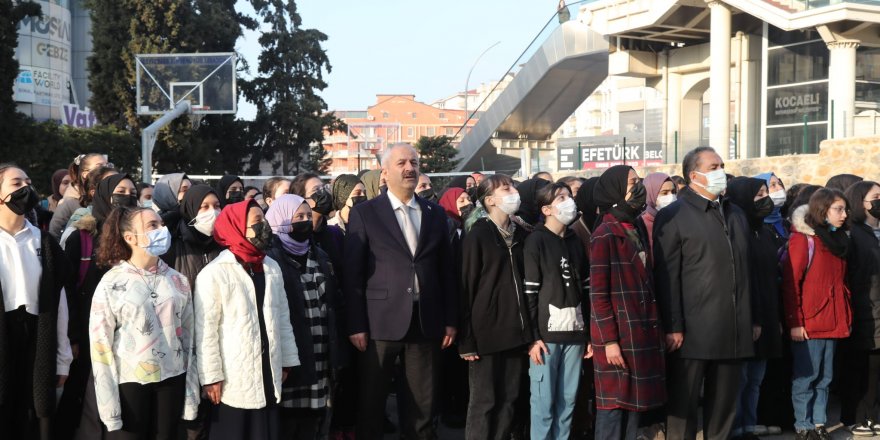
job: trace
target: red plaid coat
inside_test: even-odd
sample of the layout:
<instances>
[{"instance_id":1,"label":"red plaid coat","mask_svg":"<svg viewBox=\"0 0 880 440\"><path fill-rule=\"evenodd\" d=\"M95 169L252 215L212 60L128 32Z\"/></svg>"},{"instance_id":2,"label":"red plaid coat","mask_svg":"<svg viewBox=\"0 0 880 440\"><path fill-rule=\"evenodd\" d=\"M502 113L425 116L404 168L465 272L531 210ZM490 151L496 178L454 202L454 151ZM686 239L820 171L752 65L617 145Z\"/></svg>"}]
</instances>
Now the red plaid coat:
<instances>
[{"instance_id":1,"label":"red plaid coat","mask_svg":"<svg viewBox=\"0 0 880 440\"><path fill-rule=\"evenodd\" d=\"M625 227L613 216L606 214L601 225L594 231L591 240L591 317L590 321L591 339L594 350L594 371L597 409L612 409L619 408L632 411L644 411L662 405L666 399L665 368L663 339L650 269L645 267L636 246L627 235ZM609 364L605 355L605 343L618 341L626 366L625 370ZM643 246L646 253L650 247Z\"/></svg>"}]
</instances>

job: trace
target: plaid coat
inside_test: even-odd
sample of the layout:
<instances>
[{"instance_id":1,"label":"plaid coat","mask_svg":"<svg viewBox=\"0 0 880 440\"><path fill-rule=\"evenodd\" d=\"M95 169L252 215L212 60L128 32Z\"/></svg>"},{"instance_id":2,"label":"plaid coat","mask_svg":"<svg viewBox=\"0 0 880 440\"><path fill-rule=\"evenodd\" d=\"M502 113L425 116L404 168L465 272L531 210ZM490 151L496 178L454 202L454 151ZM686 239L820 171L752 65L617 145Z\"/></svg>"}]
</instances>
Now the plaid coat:
<instances>
[{"instance_id":1,"label":"plaid coat","mask_svg":"<svg viewBox=\"0 0 880 440\"><path fill-rule=\"evenodd\" d=\"M593 345L596 398L597 409L612 409L619 408L632 411L643 411L660 406L666 401L664 348L650 269L645 264L639 254L639 249L627 235L626 228L612 215L606 214L601 225L596 228L591 239L591 317L590 321L591 341ZM605 355L605 344L614 341L618 341L626 366L625 370L609 364ZM644 252L648 252L648 246L642 245Z\"/></svg>"}]
</instances>

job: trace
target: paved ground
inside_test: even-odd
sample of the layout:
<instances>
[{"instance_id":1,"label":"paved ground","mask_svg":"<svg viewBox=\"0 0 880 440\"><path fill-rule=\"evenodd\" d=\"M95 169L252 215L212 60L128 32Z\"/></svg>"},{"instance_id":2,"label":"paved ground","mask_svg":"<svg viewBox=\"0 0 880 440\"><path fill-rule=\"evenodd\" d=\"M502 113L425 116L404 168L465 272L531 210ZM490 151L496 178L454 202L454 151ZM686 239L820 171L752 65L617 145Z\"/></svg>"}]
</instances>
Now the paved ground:
<instances>
[{"instance_id":1,"label":"paved ground","mask_svg":"<svg viewBox=\"0 0 880 440\"><path fill-rule=\"evenodd\" d=\"M870 437L855 437L844 427L839 422L839 403L836 399L832 397L831 406L829 410L829 430L834 440L859 440L863 439L868 440L872 439L876 440L880 440L880 436ZM464 440L464 431L460 430L450 429L441 424L439 434L439 440ZM780 435L761 437L769 440L790 440L794 438L794 434L791 428L785 428L784 433ZM396 402L393 395L389 399L387 405L388 414L392 414L392 420L396 420ZM399 434L386 435L384 440L400 440ZM662 435L650 440L664 440ZM701 440L701 435L698 435L698 440Z\"/></svg>"}]
</instances>

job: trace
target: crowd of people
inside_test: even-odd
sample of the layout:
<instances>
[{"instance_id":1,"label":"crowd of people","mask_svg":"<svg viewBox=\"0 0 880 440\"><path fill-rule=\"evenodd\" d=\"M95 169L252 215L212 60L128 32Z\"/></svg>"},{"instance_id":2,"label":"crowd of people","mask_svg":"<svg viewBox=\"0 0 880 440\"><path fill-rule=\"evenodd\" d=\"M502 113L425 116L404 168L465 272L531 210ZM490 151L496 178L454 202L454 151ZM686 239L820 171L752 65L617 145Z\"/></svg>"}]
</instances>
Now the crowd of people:
<instances>
[{"instance_id":1,"label":"crowd of people","mask_svg":"<svg viewBox=\"0 0 880 440\"><path fill-rule=\"evenodd\" d=\"M224 176L212 186L179 173L164 175L153 185L138 183L99 154L82 154L52 177L52 194L42 202L23 167L0 164L0 283L5 313L0 313L0 425L5 439L378 439L396 430L405 439L436 439L438 422L463 427L467 439L635 439L641 429L663 430L667 439L752 439L793 427L797 439L827 439L829 385L834 380L842 401L841 420L857 437L880 434L877 393L880 370L880 184L849 174L836 175L823 186L799 184L788 187L772 172L752 177L727 175L722 158L707 146L689 151L681 165L682 177L656 173L640 176L631 166L617 165L590 179L539 174L521 182L502 174L459 176L440 192L419 169L419 153L407 143L387 148L379 169L324 181L317 174L268 178L262 188L249 187L237 176ZM385 413L390 391L397 395L397 421Z\"/></svg>"}]
</instances>

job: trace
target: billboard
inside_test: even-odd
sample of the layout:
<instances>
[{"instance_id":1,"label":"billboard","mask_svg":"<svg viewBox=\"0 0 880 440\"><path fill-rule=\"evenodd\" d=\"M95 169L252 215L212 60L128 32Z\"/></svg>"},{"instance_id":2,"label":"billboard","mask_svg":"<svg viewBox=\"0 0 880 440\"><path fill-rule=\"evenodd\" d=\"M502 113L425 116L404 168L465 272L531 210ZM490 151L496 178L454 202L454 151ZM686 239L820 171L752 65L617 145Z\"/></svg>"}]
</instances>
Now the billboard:
<instances>
[{"instance_id":1,"label":"billboard","mask_svg":"<svg viewBox=\"0 0 880 440\"><path fill-rule=\"evenodd\" d=\"M621 143L605 143L589 144L582 142L577 144L559 145L558 150L558 170L593 169L607 168L616 165L624 165L640 166L664 164L662 142L653 142L629 144L625 146Z\"/></svg>"},{"instance_id":2,"label":"billboard","mask_svg":"<svg viewBox=\"0 0 880 440\"><path fill-rule=\"evenodd\" d=\"M45 1L40 0L35 2L41 6L42 17L24 17L17 25L19 41L15 51L15 57L20 65L20 74L16 82L15 97L16 102L33 104L32 116L42 119L50 114L52 119L59 120L63 118L62 105L70 102L70 84L72 68L72 46L73 36L71 28L72 20L68 2L60 0ZM27 85L28 75L29 71L31 86ZM32 87L33 93L28 92Z\"/></svg>"}]
</instances>

